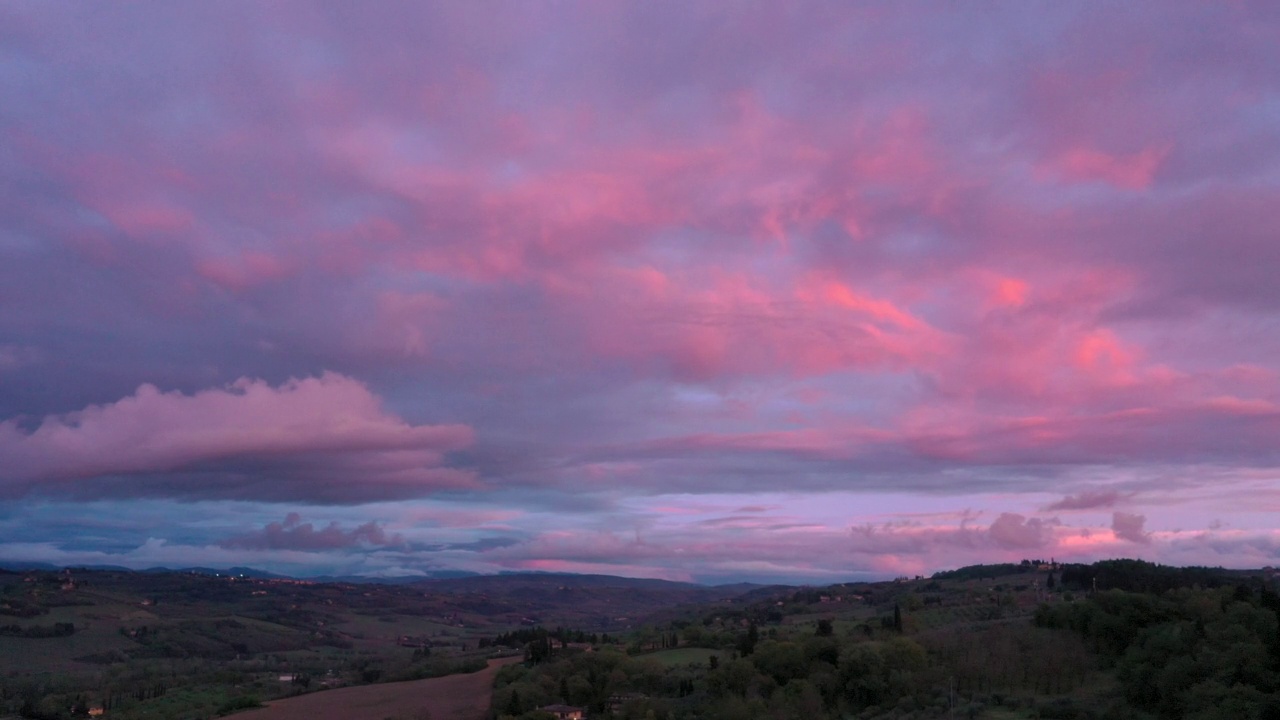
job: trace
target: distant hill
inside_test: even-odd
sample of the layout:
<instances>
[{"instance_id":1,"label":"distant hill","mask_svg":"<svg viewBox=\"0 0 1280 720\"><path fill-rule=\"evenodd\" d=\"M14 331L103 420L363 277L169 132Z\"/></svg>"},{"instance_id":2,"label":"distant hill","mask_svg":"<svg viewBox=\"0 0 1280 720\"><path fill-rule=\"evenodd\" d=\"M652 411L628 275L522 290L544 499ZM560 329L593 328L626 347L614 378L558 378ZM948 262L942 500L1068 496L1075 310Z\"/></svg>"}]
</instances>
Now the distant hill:
<instances>
[{"instance_id":1,"label":"distant hill","mask_svg":"<svg viewBox=\"0 0 1280 720\"><path fill-rule=\"evenodd\" d=\"M175 569L156 567L139 570L111 567L60 567L46 563L0 562L0 567L23 573L42 572L51 576L69 569L77 579L101 587L110 586L142 598L164 598L169 602L202 599L231 604L238 615L244 607L263 604L244 589L255 583L304 582L315 591L296 590L299 602L332 591L344 594L343 605L365 608L348 595L356 585L366 589L362 595L386 617L401 612L449 619L448 623L475 627L561 626L612 632L637 625L656 613L667 615L682 608L711 603L742 602L744 594L758 600L779 590L746 583L710 587L687 582L593 574L553 573L511 573L480 575L438 570L437 577L292 577L248 567L213 568L200 566ZM280 588L262 591L278 598ZM243 581L229 586L226 581Z\"/></svg>"},{"instance_id":2,"label":"distant hill","mask_svg":"<svg viewBox=\"0 0 1280 720\"><path fill-rule=\"evenodd\" d=\"M494 575L474 574L449 578L436 578L419 581L424 586L436 590L478 591L498 587L547 587L588 588L592 587L611 588L641 588L655 590L694 590L709 591L717 597L734 597L765 588L790 586L773 586L747 582L715 585L647 578L637 578L598 574L531 572L523 573L505 572Z\"/></svg>"},{"instance_id":3,"label":"distant hill","mask_svg":"<svg viewBox=\"0 0 1280 720\"><path fill-rule=\"evenodd\" d=\"M533 572L506 572L490 575L460 570L437 570L418 575L398 576L327 575L313 576L288 575L241 566L218 568L200 566L176 568L158 566L139 570L113 565L80 565L64 566L41 562L0 560L0 570L15 572L36 571L56 572L68 569L153 574L182 573L215 576L235 576L253 579L300 580L320 583L353 583L357 584L420 585L436 592L480 592L501 588L531 587L614 588L641 588L653 590L699 589L712 590L715 597L731 597L770 586L751 583L739 583L711 586L694 583L596 574Z\"/></svg>"},{"instance_id":4,"label":"distant hill","mask_svg":"<svg viewBox=\"0 0 1280 720\"><path fill-rule=\"evenodd\" d=\"M63 568L48 563L38 562L14 561L6 561L0 560L0 569L19 572L32 570L51 571L61 570Z\"/></svg>"},{"instance_id":5,"label":"distant hill","mask_svg":"<svg viewBox=\"0 0 1280 720\"><path fill-rule=\"evenodd\" d=\"M737 602L737 597L761 587L749 584L709 586L686 582L592 574L554 573L506 573L460 578L424 580L409 586L431 595L451 597L472 612L498 624L560 626L614 631L636 626L657 615L677 617L683 608L714 603Z\"/></svg>"},{"instance_id":6,"label":"distant hill","mask_svg":"<svg viewBox=\"0 0 1280 720\"><path fill-rule=\"evenodd\" d=\"M438 591L453 591L470 592L520 587L559 588L640 588L655 590L671 590L706 589L706 586L686 582L592 574L554 573L503 573L495 575L476 575L468 577L423 580L417 584Z\"/></svg>"},{"instance_id":7,"label":"distant hill","mask_svg":"<svg viewBox=\"0 0 1280 720\"><path fill-rule=\"evenodd\" d=\"M166 573L185 573L216 576L228 576L258 579L295 579L288 576L268 572L246 567L233 567L224 569L201 567L189 567L177 569L172 569L164 567L154 567L139 571L147 574Z\"/></svg>"},{"instance_id":8,"label":"distant hill","mask_svg":"<svg viewBox=\"0 0 1280 720\"><path fill-rule=\"evenodd\" d=\"M128 704L112 711L122 719L212 717L239 697L248 676L270 701L307 688L403 680L478 668L496 652L520 655L526 642L555 635L564 642L598 641L614 649L588 654L569 647L570 667L596 667L598 681L627 666L668 695L663 701L709 704L723 699L697 689L711 677L710 658L754 651L738 669L758 674L766 685L780 666L797 681L811 673L846 687L835 699L863 717L902 717L900 701L923 687L934 708L908 717L941 717L953 693L966 698L965 717L1023 717L1032 699L1041 718L1139 717L1132 712L1102 714L1120 695L1097 696L1094 689L1146 682L1142 676L1114 669L1133 653L1145 653L1144 667L1163 667L1165 645L1143 642L1146 626L1169 625L1155 636L1199 644L1202 653L1185 653L1207 678L1224 659L1257 657L1256 668L1271 669L1280 581L1273 569L1172 568L1124 558L1085 565L974 565L941 576L818 586L701 585L663 580L571 573L522 573L430 579L292 579L246 567L130 570L70 568L34 563L0 563L21 570L0 571L0 675L5 682L41 688L47 708L66 708L80 696L125 698ZM842 712L822 715L820 695L809 691L811 703L786 717L853 717ZM153 667L179 659L184 669L155 686ZM839 664L866 654L880 670L840 670ZM992 681L1006 685L1018 708L993 699ZM0 697L0 717L17 709L17 694ZM855 683L865 675L877 681L875 697ZM521 686L520 697L537 697L541 681ZM904 675L891 672L891 662L911 663ZM662 683L653 683L655 668L668 668ZM1059 702L1072 693L1084 710ZM798 662L775 666L786 651ZM775 699L802 698L798 693L776 692ZM1227 714L1221 717L1268 717L1272 714ZM358 717L360 713L339 710L335 717ZM1204 615L1204 634L1191 630ZM619 648L644 655L630 660ZM890 713L867 714L880 704Z\"/></svg>"},{"instance_id":9,"label":"distant hill","mask_svg":"<svg viewBox=\"0 0 1280 720\"><path fill-rule=\"evenodd\" d=\"M334 576L330 575L312 576L301 578L312 582L325 583L383 584L388 585L405 585L417 583L433 579L449 579L471 577L479 574L473 572L452 570L443 570L439 571L431 571L423 575L403 576L360 576L350 575Z\"/></svg>"},{"instance_id":10,"label":"distant hill","mask_svg":"<svg viewBox=\"0 0 1280 720\"><path fill-rule=\"evenodd\" d=\"M226 568L214 568L201 566L174 568L159 566L142 569L136 569L113 565L58 565L42 562L0 560L0 571L15 572L37 571L58 572L66 569L147 574L151 575L177 573L216 576L236 576L253 579L302 580L319 583L329 583L388 584L393 585L408 584L435 578L448 579L476 576L474 572L451 570L433 571L422 575L386 577L349 575L293 576L241 566Z\"/></svg>"}]
</instances>

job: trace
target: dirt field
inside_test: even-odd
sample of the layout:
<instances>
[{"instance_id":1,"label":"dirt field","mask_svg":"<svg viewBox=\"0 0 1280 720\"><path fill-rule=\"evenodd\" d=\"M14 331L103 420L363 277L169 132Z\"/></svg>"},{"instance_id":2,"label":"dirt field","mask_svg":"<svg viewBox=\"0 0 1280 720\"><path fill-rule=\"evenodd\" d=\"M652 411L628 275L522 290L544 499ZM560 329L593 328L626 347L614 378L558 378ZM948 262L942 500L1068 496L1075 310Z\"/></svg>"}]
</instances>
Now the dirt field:
<instances>
[{"instance_id":1,"label":"dirt field","mask_svg":"<svg viewBox=\"0 0 1280 720\"><path fill-rule=\"evenodd\" d=\"M487 669L479 672L418 681L360 686L313 693L269 703L267 707L233 715L236 720L383 720L390 717L399 720L417 720L428 717L432 720L481 720L488 708L492 683L498 669L503 665L520 661L519 657L490 660Z\"/></svg>"}]
</instances>

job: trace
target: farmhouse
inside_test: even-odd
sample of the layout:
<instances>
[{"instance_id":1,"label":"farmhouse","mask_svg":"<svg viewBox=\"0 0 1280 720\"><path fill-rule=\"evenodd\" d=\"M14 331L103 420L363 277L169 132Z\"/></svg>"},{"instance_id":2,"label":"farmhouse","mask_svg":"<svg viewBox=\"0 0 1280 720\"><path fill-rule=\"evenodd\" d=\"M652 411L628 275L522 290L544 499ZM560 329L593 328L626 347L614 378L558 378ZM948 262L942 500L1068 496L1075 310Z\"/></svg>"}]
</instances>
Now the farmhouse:
<instances>
[{"instance_id":1,"label":"farmhouse","mask_svg":"<svg viewBox=\"0 0 1280 720\"><path fill-rule=\"evenodd\" d=\"M628 693L624 694L614 694L609 697L607 703L607 709L610 715L618 715L622 713L625 705L629 703L636 702L646 701L648 696L636 693Z\"/></svg>"}]
</instances>

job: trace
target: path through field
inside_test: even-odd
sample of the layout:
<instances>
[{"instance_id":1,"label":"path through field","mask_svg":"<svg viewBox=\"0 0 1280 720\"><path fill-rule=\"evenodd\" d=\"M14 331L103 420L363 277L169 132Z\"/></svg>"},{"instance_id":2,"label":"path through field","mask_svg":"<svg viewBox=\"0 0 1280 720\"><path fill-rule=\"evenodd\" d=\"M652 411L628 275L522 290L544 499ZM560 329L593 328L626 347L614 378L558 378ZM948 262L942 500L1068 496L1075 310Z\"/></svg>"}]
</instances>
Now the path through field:
<instances>
[{"instance_id":1,"label":"path through field","mask_svg":"<svg viewBox=\"0 0 1280 720\"><path fill-rule=\"evenodd\" d=\"M268 703L267 707L234 714L235 720L383 720L387 718L406 720L428 717L432 720L482 720L489 705L490 693L495 675L501 666L520 661L519 657L489 660L488 667L482 671L417 681L359 686L318 692Z\"/></svg>"}]
</instances>

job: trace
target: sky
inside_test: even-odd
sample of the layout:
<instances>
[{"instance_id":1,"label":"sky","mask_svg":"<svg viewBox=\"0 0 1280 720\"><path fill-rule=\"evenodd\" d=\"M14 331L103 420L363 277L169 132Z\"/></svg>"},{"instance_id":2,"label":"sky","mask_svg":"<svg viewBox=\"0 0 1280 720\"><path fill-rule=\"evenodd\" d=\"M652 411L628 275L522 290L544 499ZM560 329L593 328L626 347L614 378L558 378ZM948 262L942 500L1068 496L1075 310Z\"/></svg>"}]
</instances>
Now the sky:
<instances>
[{"instance_id":1,"label":"sky","mask_svg":"<svg viewBox=\"0 0 1280 720\"><path fill-rule=\"evenodd\" d=\"M1270 2L497 2L232 2L0 3L0 560L143 567L246 566L303 576L566 571L686 580L818 583L912 575L981 562L1136 557L1163 563L1258 567L1280 561L1280 6Z\"/></svg>"}]
</instances>

